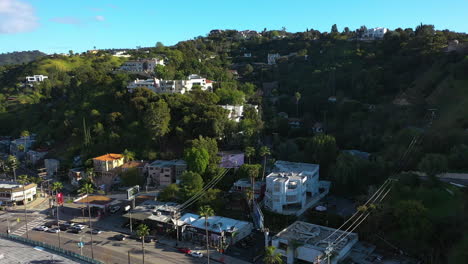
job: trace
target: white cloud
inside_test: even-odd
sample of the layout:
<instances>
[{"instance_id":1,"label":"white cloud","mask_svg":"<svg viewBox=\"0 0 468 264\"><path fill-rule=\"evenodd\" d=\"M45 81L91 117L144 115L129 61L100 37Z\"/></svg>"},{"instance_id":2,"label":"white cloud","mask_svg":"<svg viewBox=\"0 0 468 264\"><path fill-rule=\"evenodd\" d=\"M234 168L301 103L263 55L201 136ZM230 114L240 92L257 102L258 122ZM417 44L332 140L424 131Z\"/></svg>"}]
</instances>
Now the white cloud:
<instances>
[{"instance_id":1,"label":"white cloud","mask_svg":"<svg viewBox=\"0 0 468 264\"><path fill-rule=\"evenodd\" d=\"M20 0L0 0L0 34L11 34L31 31L37 28L39 25L37 21L38 19L35 14L35 10L31 5Z\"/></svg>"},{"instance_id":2,"label":"white cloud","mask_svg":"<svg viewBox=\"0 0 468 264\"><path fill-rule=\"evenodd\" d=\"M99 15L94 17L96 21L104 21L105 20L104 16L101 16Z\"/></svg>"}]
</instances>

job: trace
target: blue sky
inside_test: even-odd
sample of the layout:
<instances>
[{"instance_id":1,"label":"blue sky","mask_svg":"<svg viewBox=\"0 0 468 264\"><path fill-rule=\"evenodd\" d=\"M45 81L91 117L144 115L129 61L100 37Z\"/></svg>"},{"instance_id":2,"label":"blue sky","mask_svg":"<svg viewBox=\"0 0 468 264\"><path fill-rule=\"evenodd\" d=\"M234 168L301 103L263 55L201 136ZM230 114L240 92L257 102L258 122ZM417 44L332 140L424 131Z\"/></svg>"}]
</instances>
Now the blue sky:
<instances>
[{"instance_id":1,"label":"blue sky","mask_svg":"<svg viewBox=\"0 0 468 264\"><path fill-rule=\"evenodd\" d=\"M0 53L6 52L38 49L47 53L75 51L80 52L94 48L133 48L137 46L154 46L157 40L171 46L179 41L190 39L200 35L204 36L212 29L252 29L260 31L264 29L280 29L284 26L290 32L304 31L307 27L329 32L332 24L337 24L340 31L346 26L353 30L363 25L370 27L384 26L391 29L413 27L420 23L434 24L437 29L448 29L459 32L468 32L468 23L467 19L468 0L448 0L444 1L428 0L399 0L387 1L365 0L240 0L233 1L217 0L37 0L0 0Z\"/></svg>"}]
</instances>

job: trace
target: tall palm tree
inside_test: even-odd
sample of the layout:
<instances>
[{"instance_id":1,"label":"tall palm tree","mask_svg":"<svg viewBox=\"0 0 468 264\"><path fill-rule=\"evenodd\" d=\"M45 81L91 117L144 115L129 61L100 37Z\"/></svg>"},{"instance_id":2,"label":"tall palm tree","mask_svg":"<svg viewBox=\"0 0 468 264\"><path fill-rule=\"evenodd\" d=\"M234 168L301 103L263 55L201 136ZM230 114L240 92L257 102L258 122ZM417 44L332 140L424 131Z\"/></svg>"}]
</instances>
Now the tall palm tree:
<instances>
[{"instance_id":1,"label":"tall palm tree","mask_svg":"<svg viewBox=\"0 0 468 264\"><path fill-rule=\"evenodd\" d=\"M255 149L253 147L249 146L248 145L245 149L245 155L248 159L250 165L251 162L251 157L255 155Z\"/></svg>"},{"instance_id":2,"label":"tall palm tree","mask_svg":"<svg viewBox=\"0 0 468 264\"><path fill-rule=\"evenodd\" d=\"M145 245L144 247L145 241L144 243L145 237L149 235L149 231L150 231L147 225L143 224L140 224L137 228L137 236L140 237L140 238L142 242L143 262L143 264L145 263Z\"/></svg>"},{"instance_id":3,"label":"tall palm tree","mask_svg":"<svg viewBox=\"0 0 468 264\"><path fill-rule=\"evenodd\" d=\"M254 191L252 188L247 188L244 193L247 200L249 204L252 202L255 196Z\"/></svg>"},{"instance_id":4,"label":"tall palm tree","mask_svg":"<svg viewBox=\"0 0 468 264\"><path fill-rule=\"evenodd\" d=\"M18 161L16 157L12 155L9 155L7 159L7 165L8 171L13 172L14 180L16 183L16 170L18 167Z\"/></svg>"},{"instance_id":5,"label":"tall palm tree","mask_svg":"<svg viewBox=\"0 0 468 264\"><path fill-rule=\"evenodd\" d=\"M83 186L79 191L80 194L85 194L88 196L89 194L94 192L94 188L92 184L88 183L87 183L83 185ZM91 219L91 215L89 203L89 199L88 197L86 204L87 204L88 214L89 226L90 230L92 230ZM91 249L92 259L94 259L93 242L93 236L92 232L90 232L91 244Z\"/></svg>"},{"instance_id":6,"label":"tall palm tree","mask_svg":"<svg viewBox=\"0 0 468 264\"><path fill-rule=\"evenodd\" d=\"M135 160L135 153L126 149L125 149L123 153L123 155L125 162L131 161Z\"/></svg>"},{"instance_id":7,"label":"tall palm tree","mask_svg":"<svg viewBox=\"0 0 468 264\"><path fill-rule=\"evenodd\" d=\"M60 227L59 216L59 202L57 196L59 192L63 187L63 184L60 182L54 182L52 186L52 191L55 191L56 209L57 207L56 211L57 225L59 225ZM58 236L59 248L61 247L61 243L60 232L57 232Z\"/></svg>"},{"instance_id":8,"label":"tall palm tree","mask_svg":"<svg viewBox=\"0 0 468 264\"><path fill-rule=\"evenodd\" d=\"M214 215L214 211L210 206L206 205L201 207L200 206L199 212L200 216L204 217L205 219L205 223L206 239L207 257L208 262L207 263L209 264L210 262L209 244L208 227L208 217L212 216Z\"/></svg>"},{"instance_id":9,"label":"tall palm tree","mask_svg":"<svg viewBox=\"0 0 468 264\"><path fill-rule=\"evenodd\" d=\"M276 247L272 246L269 246L265 248L265 255L263 259L263 260L265 263L266 264L282 264L283 262L281 256L281 254L276 252Z\"/></svg>"},{"instance_id":10,"label":"tall palm tree","mask_svg":"<svg viewBox=\"0 0 468 264\"><path fill-rule=\"evenodd\" d=\"M271 154L270 149L266 146L262 146L259 151L260 156L264 158L263 165L262 179L266 178L265 177L265 173L266 163L267 156Z\"/></svg>"},{"instance_id":11,"label":"tall palm tree","mask_svg":"<svg viewBox=\"0 0 468 264\"><path fill-rule=\"evenodd\" d=\"M28 224L27 215L27 205L26 207L27 201L25 191L25 186L29 181L28 176L26 175L20 175L18 181L22 186L23 192L23 197L24 215L25 219L26 231L27 238L29 238Z\"/></svg>"}]
</instances>

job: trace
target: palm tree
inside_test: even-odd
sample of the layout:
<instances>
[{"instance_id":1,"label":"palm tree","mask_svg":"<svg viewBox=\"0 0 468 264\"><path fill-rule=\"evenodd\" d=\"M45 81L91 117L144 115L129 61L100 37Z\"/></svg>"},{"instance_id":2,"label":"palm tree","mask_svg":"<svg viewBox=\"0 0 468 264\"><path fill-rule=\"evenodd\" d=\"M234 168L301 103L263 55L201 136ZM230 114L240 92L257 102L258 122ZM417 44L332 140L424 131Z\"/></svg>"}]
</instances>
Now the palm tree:
<instances>
[{"instance_id":1,"label":"palm tree","mask_svg":"<svg viewBox=\"0 0 468 264\"><path fill-rule=\"evenodd\" d=\"M52 191L55 191L56 206L57 210L56 211L57 225L61 226L60 225L59 220L59 201L57 200L58 198L57 196L59 191L63 188L63 184L60 182L54 182L52 186ZM59 249L61 246L60 232L57 232L58 235Z\"/></svg>"},{"instance_id":2,"label":"palm tree","mask_svg":"<svg viewBox=\"0 0 468 264\"><path fill-rule=\"evenodd\" d=\"M12 155L9 155L7 159L7 165L8 171L13 172L14 180L16 183L16 170L18 166L18 161L16 157Z\"/></svg>"},{"instance_id":3,"label":"palm tree","mask_svg":"<svg viewBox=\"0 0 468 264\"><path fill-rule=\"evenodd\" d=\"M145 246L144 248L145 241L144 243L145 237L149 235L149 230L148 226L144 224L140 224L137 229L137 236L141 239L142 243L143 260L143 264L145 263Z\"/></svg>"},{"instance_id":4,"label":"palm tree","mask_svg":"<svg viewBox=\"0 0 468 264\"><path fill-rule=\"evenodd\" d=\"M247 188L244 193L246 198L249 204L250 202L251 204L251 200L252 202L255 196L254 192L252 188Z\"/></svg>"},{"instance_id":5,"label":"palm tree","mask_svg":"<svg viewBox=\"0 0 468 264\"><path fill-rule=\"evenodd\" d=\"M83 185L83 186L79 191L80 194L85 194L88 196L89 194L94 192L94 188L92 184L88 183L87 183ZM87 204L88 214L89 226L90 230L92 230L91 219L91 215L89 203L89 199L87 199ZM92 259L94 259L93 244L93 239L92 232L90 232L91 244L91 249Z\"/></svg>"},{"instance_id":6,"label":"palm tree","mask_svg":"<svg viewBox=\"0 0 468 264\"><path fill-rule=\"evenodd\" d=\"M125 162L131 161L135 160L135 153L126 149L125 149L123 153L123 155Z\"/></svg>"},{"instance_id":7,"label":"palm tree","mask_svg":"<svg viewBox=\"0 0 468 264\"><path fill-rule=\"evenodd\" d=\"M248 159L250 165L251 162L251 157L255 155L255 149L253 147L249 146L248 145L245 149L245 155Z\"/></svg>"},{"instance_id":8,"label":"palm tree","mask_svg":"<svg viewBox=\"0 0 468 264\"><path fill-rule=\"evenodd\" d=\"M262 179L266 178L265 177L265 172L266 162L267 156L271 154L270 149L266 146L262 146L259 151L260 156L264 158L263 165Z\"/></svg>"},{"instance_id":9,"label":"palm tree","mask_svg":"<svg viewBox=\"0 0 468 264\"><path fill-rule=\"evenodd\" d=\"M214 211L210 206L206 205L201 207L200 206L199 212L200 216L205 218L205 223L206 239L206 243L208 264L210 263L209 243L208 228L208 217L212 216L214 215Z\"/></svg>"},{"instance_id":10,"label":"palm tree","mask_svg":"<svg viewBox=\"0 0 468 264\"><path fill-rule=\"evenodd\" d=\"M18 182L22 185L23 193L23 198L24 214L25 218L26 232L27 238L29 238L28 224L27 215L27 205L26 207L27 201L25 191L25 186L29 181L28 176L26 175L20 175L19 178Z\"/></svg>"},{"instance_id":11,"label":"palm tree","mask_svg":"<svg viewBox=\"0 0 468 264\"><path fill-rule=\"evenodd\" d=\"M298 106L299 102L301 98L301 94L298 92L295 93L296 105L296 113L297 117L299 117Z\"/></svg>"},{"instance_id":12,"label":"palm tree","mask_svg":"<svg viewBox=\"0 0 468 264\"><path fill-rule=\"evenodd\" d=\"M265 255L263 259L263 260L265 263L266 264L282 264L283 262L281 256L281 254L276 252L276 247L272 246L269 246L265 248Z\"/></svg>"}]
</instances>

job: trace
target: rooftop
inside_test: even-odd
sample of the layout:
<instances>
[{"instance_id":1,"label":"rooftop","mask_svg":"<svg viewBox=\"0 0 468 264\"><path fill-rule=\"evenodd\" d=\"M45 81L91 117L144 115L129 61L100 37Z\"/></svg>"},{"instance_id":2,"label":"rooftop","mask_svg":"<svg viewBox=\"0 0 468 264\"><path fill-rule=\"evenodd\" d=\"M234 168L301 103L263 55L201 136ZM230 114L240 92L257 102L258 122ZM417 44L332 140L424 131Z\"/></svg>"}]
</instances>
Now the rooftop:
<instances>
[{"instance_id":1,"label":"rooftop","mask_svg":"<svg viewBox=\"0 0 468 264\"><path fill-rule=\"evenodd\" d=\"M106 205L115 200L106 196L98 195L89 195L87 196L81 197L74 201L76 203L82 204L84 203L88 204L87 203L94 205Z\"/></svg>"},{"instance_id":2,"label":"rooftop","mask_svg":"<svg viewBox=\"0 0 468 264\"><path fill-rule=\"evenodd\" d=\"M94 158L93 159L93 160L106 161L110 161L117 160L123 158L123 156L122 154L118 154L110 153L111 154L107 154Z\"/></svg>"},{"instance_id":3,"label":"rooftop","mask_svg":"<svg viewBox=\"0 0 468 264\"><path fill-rule=\"evenodd\" d=\"M161 202L152 200L148 200L131 210L132 211L122 216L129 218L131 213L131 218L139 220L152 220L160 222L168 222L171 220L173 213L177 213L177 207L179 204L171 202Z\"/></svg>"},{"instance_id":4,"label":"rooftop","mask_svg":"<svg viewBox=\"0 0 468 264\"><path fill-rule=\"evenodd\" d=\"M285 173L290 172L299 174L300 173L311 175L315 173L318 173L319 169L319 165L317 164L305 163L294 162L284 161L279 160L275 162L275 167L273 171L276 172L280 172Z\"/></svg>"},{"instance_id":5,"label":"rooftop","mask_svg":"<svg viewBox=\"0 0 468 264\"><path fill-rule=\"evenodd\" d=\"M234 232L238 230L243 228L251 223L234 219L218 216L210 216L212 217L208 217L208 229L213 232L217 232L219 233L223 231L228 232ZM202 229L205 229L205 218L203 217L198 219L191 224L194 227Z\"/></svg>"},{"instance_id":6,"label":"rooftop","mask_svg":"<svg viewBox=\"0 0 468 264\"><path fill-rule=\"evenodd\" d=\"M183 160L157 160L153 162L148 166L155 167L170 167L176 165L186 165L186 162Z\"/></svg>"},{"instance_id":7,"label":"rooftop","mask_svg":"<svg viewBox=\"0 0 468 264\"><path fill-rule=\"evenodd\" d=\"M148 163L147 162L139 161L131 161L124 163L120 168L126 169L127 168L136 168L144 166L144 165Z\"/></svg>"},{"instance_id":8,"label":"rooftop","mask_svg":"<svg viewBox=\"0 0 468 264\"><path fill-rule=\"evenodd\" d=\"M349 244L353 244L357 242L358 236L356 233L349 233L341 231L331 228L300 221L297 221L292 224L277 234L274 238L282 239L288 241L294 240L306 246L312 247L318 250L323 251L327 248L329 242L334 242L338 238L345 238L342 240L334 246L334 251L339 252L346 246ZM345 233L349 235L347 237Z\"/></svg>"}]
</instances>

